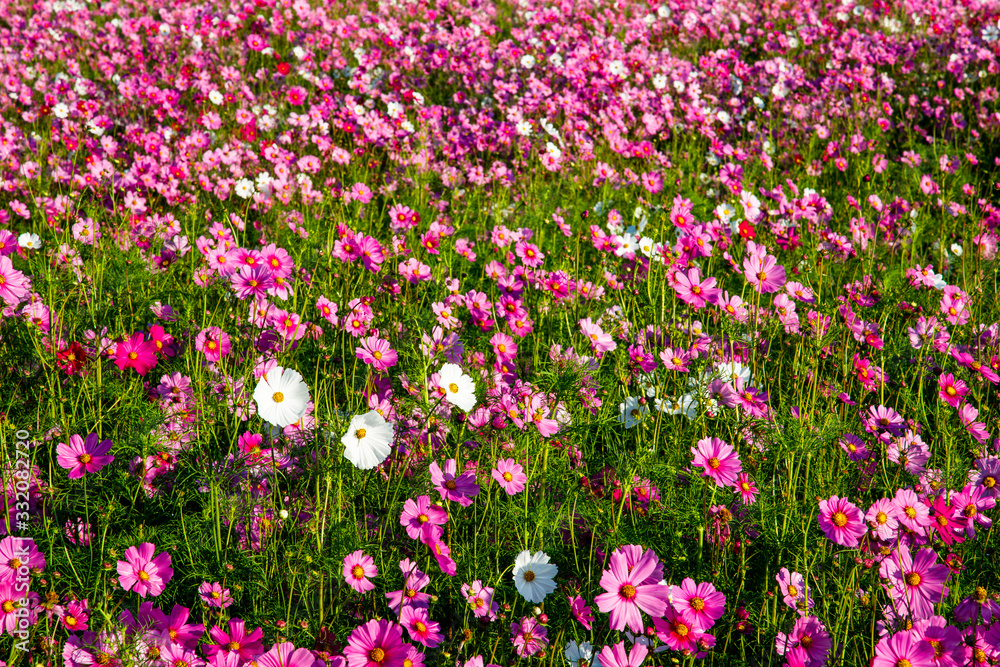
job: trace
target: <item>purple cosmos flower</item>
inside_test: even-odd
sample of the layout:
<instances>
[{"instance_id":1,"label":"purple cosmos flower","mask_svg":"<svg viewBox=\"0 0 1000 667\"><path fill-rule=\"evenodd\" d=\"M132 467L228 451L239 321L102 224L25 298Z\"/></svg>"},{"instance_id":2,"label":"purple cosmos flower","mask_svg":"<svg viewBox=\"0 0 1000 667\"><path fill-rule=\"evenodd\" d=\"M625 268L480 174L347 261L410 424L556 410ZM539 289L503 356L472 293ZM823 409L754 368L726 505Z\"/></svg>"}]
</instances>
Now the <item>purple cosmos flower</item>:
<instances>
[{"instance_id":1,"label":"purple cosmos flower","mask_svg":"<svg viewBox=\"0 0 1000 667\"><path fill-rule=\"evenodd\" d=\"M448 459L445 463L443 471L436 461L431 463L429 467L431 475L431 480L442 499L456 502L463 506L471 506L473 498L479 494L480 488L476 481L475 474L467 471L457 476L457 462L453 459Z\"/></svg>"}]
</instances>

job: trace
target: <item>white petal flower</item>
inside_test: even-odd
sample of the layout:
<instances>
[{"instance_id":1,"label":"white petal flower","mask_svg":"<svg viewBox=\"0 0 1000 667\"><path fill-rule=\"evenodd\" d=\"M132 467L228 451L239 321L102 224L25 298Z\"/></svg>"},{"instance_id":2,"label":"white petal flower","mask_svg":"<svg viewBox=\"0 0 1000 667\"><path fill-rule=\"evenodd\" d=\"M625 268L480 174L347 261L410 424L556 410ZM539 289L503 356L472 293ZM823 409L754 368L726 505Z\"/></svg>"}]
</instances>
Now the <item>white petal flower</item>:
<instances>
[{"instance_id":1,"label":"white petal flower","mask_svg":"<svg viewBox=\"0 0 1000 667\"><path fill-rule=\"evenodd\" d=\"M306 411L309 400L309 391L299 371L276 366L262 376L256 387L253 396L257 406L258 414L268 422L282 428L299 421Z\"/></svg>"},{"instance_id":2,"label":"white petal flower","mask_svg":"<svg viewBox=\"0 0 1000 667\"><path fill-rule=\"evenodd\" d=\"M364 414L353 416L347 431L342 437L341 442L345 446L344 457L358 468L364 470L372 469L384 462L391 452L391 447L394 436L394 427L392 423L386 421L378 411L373 410Z\"/></svg>"},{"instance_id":3,"label":"white petal flower","mask_svg":"<svg viewBox=\"0 0 1000 667\"><path fill-rule=\"evenodd\" d=\"M443 391L445 400L466 412L472 411L476 404L475 385L472 378L464 374L459 365L448 363L442 366L439 372L439 384Z\"/></svg>"},{"instance_id":4,"label":"white petal flower","mask_svg":"<svg viewBox=\"0 0 1000 667\"><path fill-rule=\"evenodd\" d=\"M529 602L536 603L542 603L547 595L555 590L556 586L554 579L558 571L557 566L549 563L550 559L548 555L540 551L533 554L526 550L521 552L516 558L513 571L515 585L520 595Z\"/></svg>"}]
</instances>

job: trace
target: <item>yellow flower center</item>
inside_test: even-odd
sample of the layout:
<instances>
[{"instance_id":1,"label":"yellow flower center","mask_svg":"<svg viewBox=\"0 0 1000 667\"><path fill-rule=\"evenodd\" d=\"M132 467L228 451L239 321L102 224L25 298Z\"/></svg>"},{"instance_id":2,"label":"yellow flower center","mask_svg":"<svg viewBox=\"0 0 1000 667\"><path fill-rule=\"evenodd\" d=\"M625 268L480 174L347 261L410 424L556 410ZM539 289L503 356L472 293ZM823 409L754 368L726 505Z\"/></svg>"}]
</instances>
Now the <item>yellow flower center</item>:
<instances>
[{"instance_id":1,"label":"yellow flower center","mask_svg":"<svg viewBox=\"0 0 1000 667\"><path fill-rule=\"evenodd\" d=\"M358 580L363 579L365 575L364 570L360 565L356 565L351 569L351 574L354 578Z\"/></svg>"},{"instance_id":2,"label":"yellow flower center","mask_svg":"<svg viewBox=\"0 0 1000 667\"><path fill-rule=\"evenodd\" d=\"M358 440L365 438L367 433L366 429L362 428L356 430L355 435Z\"/></svg>"},{"instance_id":3,"label":"yellow flower center","mask_svg":"<svg viewBox=\"0 0 1000 667\"><path fill-rule=\"evenodd\" d=\"M921 577L919 573L915 572L911 572L905 575L905 580L908 586L918 586L921 582Z\"/></svg>"},{"instance_id":4,"label":"yellow flower center","mask_svg":"<svg viewBox=\"0 0 1000 667\"><path fill-rule=\"evenodd\" d=\"M846 525L848 521L846 514L838 511L833 514L832 519L832 523L837 527L842 527Z\"/></svg>"},{"instance_id":5,"label":"yellow flower center","mask_svg":"<svg viewBox=\"0 0 1000 667\"><path fill-rule=\"evenodd\" d=\"M85 465L91 462L92 458L93 457L89 454L85 453L81 455L80 455L78 459L80 463L85 464Z\"/></svg>"},{"instance_id":6,"label":"yellow flower center","mask_svg":"<svg viewBox=\"0 0 1000 667\"><path fill-rule=\"evenodd\" d=\"M385 652L381 647L376 647L369 652L369 657L372 662L379 663L383 662L385 658Z\"/></svg>"},{"instance_id":7,"label":"yellow flower center","mask_svg":"<svg viewBox=\"0 0 1000 667\"><path fill-rule=\"evenodd\" d=\"M699 597L694 597L696 598L692 598L689 604L694 610L699 611L703 610L705 606L705 603L703 599Z\"/></svg>"},{"instance_id":8,"label":"yellow flower center","mask_svg":"<svg viewBox=\"0 0 1000 667\"><path fill-rule=\"evenodd\" d=\"M148 581L150 577L148 573L144 570L140 570L138 573L138 578L144 581Z\"/></svg>"},{"instance_id":9,"label":"yellow flower center","mask_svg":"<svg viewBox=\"0 0 1000 667\"><path fill-rule=\"evenodd\" d=\"M280 403L284 401L284 396L282 392L274 392L272 399L275 403Z\"/></svg>"},{"instance_id":10,"label":"yellow flower center","mask_svg":"<svg viewBox=\"0 0 1000 667\"><path fill-rule=\"evenodd\" d=\"M449 391L452 393L458 393L459 389L458 385L455 383L450 383L448 386Z\"/></svg>"},{"instance_id":11,"label":"yellow flower center","mask_svg":"<svg viewBox=\"0 0 1000 667\"><path fill-rule=\"evenodd\" d=\"M708 460L708 465L713 469L718 469L721 465L720 459L716 457L713 457Z\"/></svg>"},{"instance_id":12,"label":"yellow flower center","mask_svg":"<svg viewBox=\"0 0 1000 667\"><path fill-rule=\"evenodd\" d=\"M796 586L790 584L787 588L788 594L789 596L796 597L798 596L798 591Z\"/></svg>"},{"instance_id":13,"label":"yellow flower center","mask_svg":"<svg viewBox=\"0 0 1000 667\"><path fill-rule=\"evenodd\" d=\"M621 587L619 592L621 597L628 600L632 599L637 595L636 590L634 586L630 584L626 584Z\"/></svg>"},{"instance_id":14,"label":"yellow flower center","mask_svg":"<svg viewBox=\"0 0 1000 667\"><path fill-rule=\"evenodd\" d=\"M504 481L508 482L512 481L513 475L509 472L505 472L501 475L504 480Z\"/></svg>"},{"instance_id":15,"label":"yellow flower center","mask_svg":"<svg viewBox=\"0 0 1000 667\"><path fill-rule=\"evenodd\" d=\"M535 574L532 570L528 570L523 573L523 577L524 581L529 582L533 582L535 578Z\"/></svg>"}]
</instances>

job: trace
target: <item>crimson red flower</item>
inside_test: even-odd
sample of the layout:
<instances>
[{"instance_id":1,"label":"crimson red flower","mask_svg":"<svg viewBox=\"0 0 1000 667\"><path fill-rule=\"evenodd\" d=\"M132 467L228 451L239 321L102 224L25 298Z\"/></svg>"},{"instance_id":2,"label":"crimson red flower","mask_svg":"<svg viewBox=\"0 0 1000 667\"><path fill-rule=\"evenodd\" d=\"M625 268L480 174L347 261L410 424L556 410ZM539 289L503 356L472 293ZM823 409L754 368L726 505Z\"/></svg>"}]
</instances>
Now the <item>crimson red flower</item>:
<instances>
[{"instance_id":1,"label":"crimson red flower","mask_svg":"<svg viewBox=\"0 0 1000 667\"><path fill-rule=\"evenodd\" d=\"M78 374L87 360L86 352L83 347L77 342L71 342L66 348L57 353L57 365L69 375Z\"/></svg>"}]
</instances>

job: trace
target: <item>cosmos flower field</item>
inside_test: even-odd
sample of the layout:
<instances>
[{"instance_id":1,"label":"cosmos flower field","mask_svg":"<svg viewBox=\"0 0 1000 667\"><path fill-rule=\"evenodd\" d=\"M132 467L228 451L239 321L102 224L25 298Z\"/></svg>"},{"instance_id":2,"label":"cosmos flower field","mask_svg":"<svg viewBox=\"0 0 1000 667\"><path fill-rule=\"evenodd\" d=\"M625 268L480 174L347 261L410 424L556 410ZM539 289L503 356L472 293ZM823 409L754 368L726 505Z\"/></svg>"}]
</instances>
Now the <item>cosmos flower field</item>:
<instances>
[{"instance_id":1,"label":"cosmos flower field","mask_svg":"<svg viewBox=\"0 0 1000 667\"><path fill-rule=\"evenodd\" d=\"M1000 2L655 0L293 2L13 1L0 8L0 459L6 512L0 527L0 661L10 665L197 667L375 667L551 665L635 667L642 665L950 667L1000 665L1000 558L993 535L1000 476L1000 313L996 259L1000 221Z\"/></svg>"}]
</instances>

